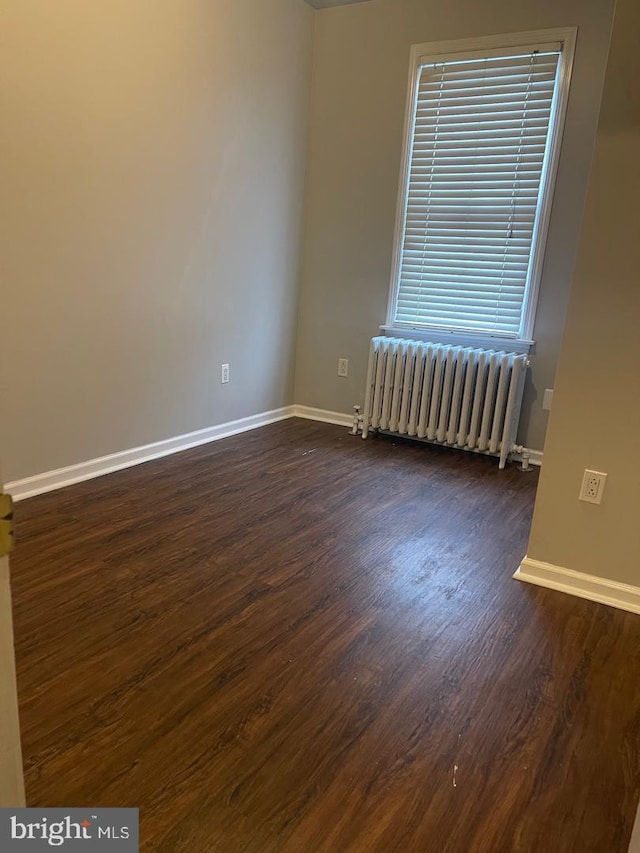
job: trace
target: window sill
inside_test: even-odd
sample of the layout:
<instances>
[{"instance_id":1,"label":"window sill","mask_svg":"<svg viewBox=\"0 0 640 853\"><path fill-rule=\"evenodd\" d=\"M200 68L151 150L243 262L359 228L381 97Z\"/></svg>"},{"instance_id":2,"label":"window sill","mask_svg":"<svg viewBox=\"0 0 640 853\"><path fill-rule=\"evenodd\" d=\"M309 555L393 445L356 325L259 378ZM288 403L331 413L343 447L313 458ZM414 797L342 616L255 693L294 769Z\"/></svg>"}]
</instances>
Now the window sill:
<instances>
[{"instance_id":1,"label":"window sill","mask_svg":"<svg viewBox=\"0 0 640 853\"><path fill-rule=\"evenodd\" d=\"M386 336L438 343L444 343L456 346L473 346L501 351L512 352L520 354L529 354L536 341L501 337L475 333L429 329L419 329L408 327L400 327L388 325L383 325L379 328Z\"/></svg>"}]
</instances>

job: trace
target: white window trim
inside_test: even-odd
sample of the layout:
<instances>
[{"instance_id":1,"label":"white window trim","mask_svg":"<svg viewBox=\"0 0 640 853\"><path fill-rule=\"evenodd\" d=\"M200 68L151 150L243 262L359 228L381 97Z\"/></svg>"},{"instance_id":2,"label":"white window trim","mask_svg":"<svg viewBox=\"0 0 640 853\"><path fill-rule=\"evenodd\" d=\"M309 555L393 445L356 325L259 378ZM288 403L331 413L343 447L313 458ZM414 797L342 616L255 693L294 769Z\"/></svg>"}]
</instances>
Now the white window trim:
<instances>
[{"instance_id":1,"label":"white window trim","mask_svg":"<svg viewBox=\"0 0 640 853\"><path fill-rule=\"evenodd\" d=\"M527 352L534 345L533 334L537 304L566 115L577 33L577 27L568 27L412 45L411 51L401 166L397 207L391 283L387 311L387 321L379 328L389 335L463 344L508 348L512 351ZM484 50L517 48L539 42L562 42L558 85L555 93L550 126L550 144L546 153L540 188L541 202L533 233L530 272L525 293L524 307L520 333L517 338L426 326L415 327L394 322L396 301L399 288L412 141L416 98L420 67L427 56L431 60L439 55Z\"/></svg>"},{"instance_id":2,"label":"white window trim","mask_svg":"<svg viewBox=\"0 0 640 853\"><path fill-rule=\"evenodd\" d=\"M536 341L469 331L450 330L433 327L413 327L409 325L384 325L379 327L385 335L396 338L406 338L435 343L443 343L458 346L476 346L488 349L521 353L529 353Z\"/></svg>"}]
</instances>

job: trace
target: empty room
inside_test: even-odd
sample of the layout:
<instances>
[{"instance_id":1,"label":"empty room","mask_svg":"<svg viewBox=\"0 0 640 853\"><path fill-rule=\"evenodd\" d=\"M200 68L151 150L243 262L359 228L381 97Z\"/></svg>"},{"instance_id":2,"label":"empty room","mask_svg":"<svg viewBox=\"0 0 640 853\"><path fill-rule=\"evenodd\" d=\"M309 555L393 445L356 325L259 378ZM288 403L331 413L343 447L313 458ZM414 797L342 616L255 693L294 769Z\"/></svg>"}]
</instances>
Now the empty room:
<instances>
[{"instance_id":1,"label":"empty room","mask_svg":"<svg viewBox=\"0 0 640 853\"><path fill-rule=\"evenodd\" d=\"M640 853L640 479L634 456L640 409L640 7L635 0L195 0L7 0L0 7L1 186L0 531L0 850L99 849L187 853Z\"/></svg>"}]
</instances>

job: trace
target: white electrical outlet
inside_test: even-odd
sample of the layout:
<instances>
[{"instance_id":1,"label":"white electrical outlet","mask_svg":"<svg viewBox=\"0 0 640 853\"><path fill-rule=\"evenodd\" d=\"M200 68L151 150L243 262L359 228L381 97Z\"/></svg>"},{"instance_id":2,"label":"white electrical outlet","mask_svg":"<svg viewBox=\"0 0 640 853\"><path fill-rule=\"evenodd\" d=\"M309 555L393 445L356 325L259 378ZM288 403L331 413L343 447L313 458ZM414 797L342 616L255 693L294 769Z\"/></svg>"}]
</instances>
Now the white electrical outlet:
<instances>
[{"instance_id":1,"label":"white electrical outlet","mask_svg":"<svg viewBox=\"0 0 640 853\"><path fill-rule=\"evenodd\" d=\"M229 383L230 379L230 364L221 364L221 383L224 384Z\"/></svg>"},{"instance_id":2,"label":"white electrical outlet","mask_svg":"<svg viewBox=\"0 0 640 853\"><path fill-rule=\"evenodd\" d=\"M581 488L579 496L580 500L596 504L601 503L607 477L606 473L585 469Z\"/></svg>"},{"instance_id":3,"label":"white electrical outlet","mask_svg":"<svg viewBox=\"0 0 640 853\"><path fill-rule=\"evenodd\" d=\"M343 377L348 377L349 369L349 359L345 358L338 358L338 376Z\"/></svg>"},{"instance_id":4,"label":"white electrical outlet","mask_svg":"<svg viewBox=\"0 0 640 853\"><path fill-rule=\"evenodd\" d=\"M553 396L553 389L545 389L543 395L542 405L542 409L546 411L550 411L552 406Z\"/></svg>"}]
</instances>

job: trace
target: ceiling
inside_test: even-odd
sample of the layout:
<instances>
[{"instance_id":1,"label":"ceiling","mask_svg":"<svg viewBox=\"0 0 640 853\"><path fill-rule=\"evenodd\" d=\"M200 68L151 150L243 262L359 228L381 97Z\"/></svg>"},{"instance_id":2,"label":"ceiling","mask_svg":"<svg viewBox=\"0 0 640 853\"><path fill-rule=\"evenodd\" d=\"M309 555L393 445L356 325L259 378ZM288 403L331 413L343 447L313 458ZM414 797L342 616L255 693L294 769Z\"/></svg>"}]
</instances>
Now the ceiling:
<instances>
[{"instance_id":1,"label":"ceiling","mask_svg":"<svg viewBox=\"0 0 640 853\"><path fill-rule=\"evenodd\" d=\"M363 2L368 2L368 0L305 0L308 4L317 9L325 8Z\"/></svg>"}]
</instances>

